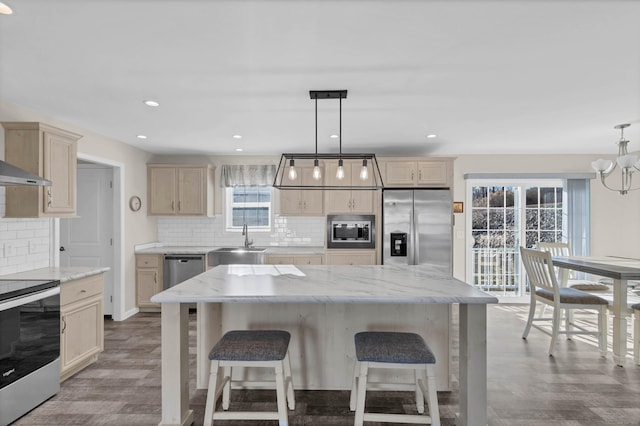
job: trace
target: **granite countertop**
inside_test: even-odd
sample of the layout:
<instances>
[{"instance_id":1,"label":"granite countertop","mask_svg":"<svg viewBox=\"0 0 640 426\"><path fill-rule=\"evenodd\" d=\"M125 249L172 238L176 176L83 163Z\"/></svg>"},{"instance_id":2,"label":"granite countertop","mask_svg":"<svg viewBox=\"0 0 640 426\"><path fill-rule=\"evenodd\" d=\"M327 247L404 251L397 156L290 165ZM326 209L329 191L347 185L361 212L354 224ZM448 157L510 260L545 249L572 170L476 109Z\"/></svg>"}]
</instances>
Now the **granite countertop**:
<instances>
[{"instance_id":1,"label":"granite countertop","mask_svg":"<svg viewBox=\"0 0 640 426\"><path fill-rule=\"evenodd\" d=\"M281 265L221 265L155 295L150 300L156 303L184 303L203 302L246 303L404 303L410 304L421 303L456 303L487 304L499 302L496 298L450 276L444 275L427 266L370 265L364 266L319 265L307 266Z\"/></svg>"},{"instance_id":2,"label":"granite countertop","mask_svg":"<svg viewBox=\"0 0 640 426\"><path fill-rule=\"evenodd\" d=\"M87 277L103 273L109 270L109 267L49 267L0 276L0 279L7 280L58 280L62 283Z\"/></svg>"},{"instance_id":3,"label":"granite countertop","mask_svg":"<svg viewBox=\"0 0 640 426\"><path fill-rule=\"evenodd\" d=\"M205 254L216 249L221 248L221 246L155 246L135 250L135 254ZM265 254L301 255L314 254L324 254L325 250L324 247L314 247L296 246L294 247L270 246L265 248Z\"/></svg>"}]
</instances>

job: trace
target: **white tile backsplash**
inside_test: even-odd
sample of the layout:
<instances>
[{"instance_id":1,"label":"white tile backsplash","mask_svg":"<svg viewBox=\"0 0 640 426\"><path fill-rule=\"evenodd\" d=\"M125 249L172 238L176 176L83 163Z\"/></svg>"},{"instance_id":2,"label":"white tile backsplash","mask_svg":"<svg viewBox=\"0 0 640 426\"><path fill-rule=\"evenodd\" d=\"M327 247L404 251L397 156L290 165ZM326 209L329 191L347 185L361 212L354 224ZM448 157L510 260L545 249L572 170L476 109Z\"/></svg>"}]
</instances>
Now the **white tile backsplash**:
<instances>
[{"instance_id":1,"label":"white tile backsplash","mask_svg":"<svg viewBox=\"0 0 640 426\"><path fill-rule=\"evenodd\" d=\"M5 211L5 188L0 186L0 275L15 273L50 266L49 248L52 224L50 219L17 219L3 218Z\"/></svg>"},{"instance_id":2,"label":"white tile backsplash","mask_svg":"<svg viewBox=\"0 0 640 426\"><path fill-rule=\"evenodd\" d=\"M235 232L226 232L222 215L210 218L188 218L162 217L158 218L158 241L164 244L180 245L229 246L239 246L243 244L244 238L239 231ZM250 229L249 236L255 246L324 246L325 236L325 217L275 216L271 232L258 231Z\"/></svg>"}]
</instances>

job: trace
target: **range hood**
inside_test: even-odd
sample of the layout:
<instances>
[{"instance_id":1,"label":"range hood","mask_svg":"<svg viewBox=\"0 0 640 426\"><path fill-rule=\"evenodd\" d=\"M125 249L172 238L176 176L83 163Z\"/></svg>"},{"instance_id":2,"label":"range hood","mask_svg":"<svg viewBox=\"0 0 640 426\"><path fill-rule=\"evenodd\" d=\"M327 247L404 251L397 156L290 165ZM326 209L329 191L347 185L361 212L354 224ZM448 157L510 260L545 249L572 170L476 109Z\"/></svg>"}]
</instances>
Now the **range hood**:
<instances>
[{"instance_id":1,"label":"range hood","mask_svg":"<svg viewBox=\"0 0 640 426\"><path fill-rule=\"evenodd\" d=\"M4 161L0 160L0 186L12 186L16 185L27 186L51 186L51 181L12 165Z\"/></svg>"}]
</instances>

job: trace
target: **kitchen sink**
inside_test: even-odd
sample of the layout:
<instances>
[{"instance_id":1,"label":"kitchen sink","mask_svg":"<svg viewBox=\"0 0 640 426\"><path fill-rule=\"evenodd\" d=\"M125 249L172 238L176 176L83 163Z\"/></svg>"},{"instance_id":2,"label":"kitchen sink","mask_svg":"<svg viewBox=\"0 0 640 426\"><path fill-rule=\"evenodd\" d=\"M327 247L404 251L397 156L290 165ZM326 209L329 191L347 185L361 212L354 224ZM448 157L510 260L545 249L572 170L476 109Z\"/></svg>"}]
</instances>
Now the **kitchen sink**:
<instances>
[{"instance_id":1,"label":"kitchen sink","mask_svg":"<svg viewBox=\"0 0 640 426\"><path fill-rule=\"evenodd\" d=\"M247 248L241 247L223 247L210 251L208 254L208 265L212 267L220 265L237 264L264 264L264 259L266 248L261 248L251 247Z\"/></svg>"}]
</instances>

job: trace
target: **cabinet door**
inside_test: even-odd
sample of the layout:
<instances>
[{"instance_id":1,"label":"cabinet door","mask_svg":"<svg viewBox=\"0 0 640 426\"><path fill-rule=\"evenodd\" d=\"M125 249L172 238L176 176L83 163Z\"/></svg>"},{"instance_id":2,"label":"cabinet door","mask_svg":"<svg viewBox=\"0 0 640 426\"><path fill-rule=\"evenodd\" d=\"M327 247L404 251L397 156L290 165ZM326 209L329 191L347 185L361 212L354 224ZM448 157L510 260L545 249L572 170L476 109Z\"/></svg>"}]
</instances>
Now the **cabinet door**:
<instances>
[{"instance_id":1,"label":"cabinet door","mask_svg":"<svg viewBox=\"0 0 640 426\"><path fill-rule=\"evenodd\" d=\"M365 250L359 251L351 250L349 251L337 251L327 252L326 257L328 265L372 265L376 264L375 259L375 250Z\"/></svg>"},{"instance_id":2,"label":"cabinet door","mask_svg":"<svg viewBox=\"0 0 640 426\"><path fill-rule=\"evenodd\" d=\"M148 215L171 215L175 213L176 209L175 203L176 197L176 173L174 167L150 167L148 175Z\"/></svg>"},{"instance_id":3,"label":"cabinet door","mask_svg":"<svg viewBox=\"0 0 640 426\"><path fill-rule=\"evenodd\" d=\"M279 190L280 204L280 214L295 215L300 214L301 208L301 195L300 190L288 189ZM302 180L301 172L297 174L296 179L290 180L286 174L288 171L288 167L285 171L285 175L283 179L287 181L287 184L294 185L301 185ZM298 166L298 171L301 171Z\"/></svg>"},{"instance_id":4,"label":"cabinet door","mask_svg":"<svg viewBox=\"0 0 640 426\"><path fill-rule=\"evenodd\" d=\"M428 162L418 162L418 184L428 186L448 186L448 163L444 161L430 161Z\"/></svg>"},{"instance_id":5,"label":"cabinet door","mask_svg":"<svg viewBox=\"0 0 640 426\"><path fill-rule=\"evenodd\" d=\"M158 269L138 269L136 272L137 294L137 305L140 307L154 307L158 305L150 301L151 297L160 291L160 278Z\"/></svg>"},{"instance_id":6,"label":"cabinet door","mask_svg":"<svg viewBox=\"0 0 640 426\"><path fill-rule=\"evenodd\" d=\"M300 196L302 211L302 213L306 215L319 216L323 215L324 209L324 190L317 190L309 189L309 190L300 190ZM322 186L322 179L318 180L313 179L313 167L305 167L300 169L301 181L303 186Z\"/></svg>"},{"instance_id":7,"label":"cabinet door","mask_svg":"<svg viewBox=\"0 0 640 426\"><path fill-rule=\"evenodd\" d=\"M301 255L297 256L294 256L294 264L297 265L322 265L323 263L323 256L321 255Z\"/></svg>"},{"instance_id":8,"label":"cabinet door","mask_svg":"<svg viewBox=\"0 0 640 426\"><path fill-rule=\"evenodd\" d=\"M385 164L386 176L384 182L385 186L414 186L416 183L416 162L408 161L390 161Z\"/></svg>"},{"instance_id":9,"label":"cabinet door","mask_svg":"<svg viewBox=\"0 0 640 426\"><path fill-rule=\"evenodd\" d=\"M44 177L52 182L51 187L45 187L43 193L44 197L43 204L44 213L50 214L61 213L74 213L76 209L76 193L77 145L75 141L53 133L44 132L43 136L44 152Z\"/></svg>"},{"instance_id":10,"label":"cabinet door","mask_svg":"<svg viewBox=\"0 0 640 426\"><path fill-rule=\"evenodd\" d=\"M268 264L275 264L273 265L282 264L293 264L294 262L293 260L293 256L289 255L268 255L267 254L265 263Z\"/></svg>"},{"instance_id":11,"label":"cabinet door","mask_svg":"<svg viewBox=\"0 0 640 426\"><path fill-rule=\"evenodd\" d=\"M62 329L61 334L61 374L72 368L77 364L86 360L86 358L97 354L103 350L103 304L101 295L95 297L89 298L63 308L61 310Z\"/></svg>"},{"instance_id":12,"label":"cabinet door","mask_svg":"<svg viewBox=\"0 0 640 426\"><path fill-rule=\"evenodd\" d=\"M177 214L186 215L206 215L206 174L207 170L203 168L177 168L178 180L178 205L176 210Z\"/></svg>"},{"instance_id":13,"label":"cabinet door","mask_svg":"<svg viewBox=\"0 0 640 426\"><path fill-rule=\"evenodd\" d=\"M351 213L369 213L373 212L373 198L374 190L351 190L351 197L349 205ZM360 179L360 173L362 164L355 163L351 165L351 179L354 186L362 185L365 186L369 186L373 184L372 174L370 172L366 180Z\"/></svg>"},{"instance_id":14,"label":"cabinet door","mask_svg":"<svg viewBox=\"0 0 640 426\"><path fill-rule=\"evenodd\" d=\"M326 196L326 208L325 210L327 214L336 213L351 213L352 196L352 192L349 188L344 190L329 190L325 192ZM325 168L326 172L325 181L330 186L351 186L351 168L349 163L345 162L344 166L345 172L345 178L341 180L336 179L336 174L338 167L337 161L326 164Z\"/></svg>"}]
</instances>

